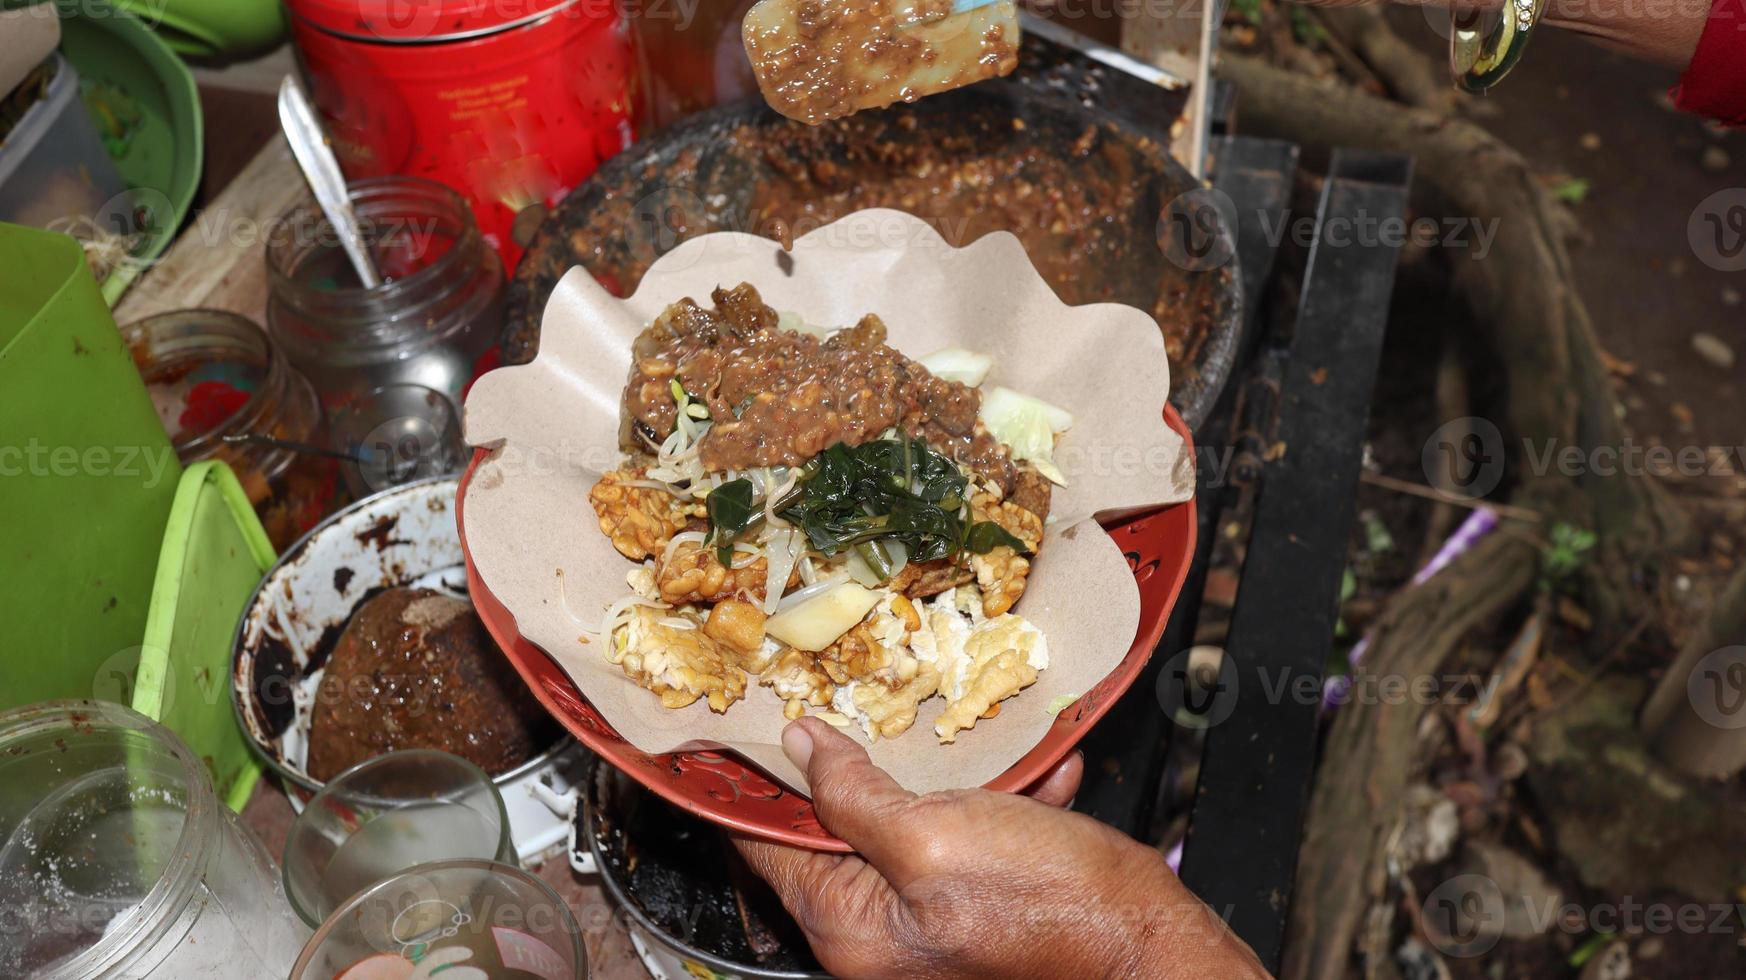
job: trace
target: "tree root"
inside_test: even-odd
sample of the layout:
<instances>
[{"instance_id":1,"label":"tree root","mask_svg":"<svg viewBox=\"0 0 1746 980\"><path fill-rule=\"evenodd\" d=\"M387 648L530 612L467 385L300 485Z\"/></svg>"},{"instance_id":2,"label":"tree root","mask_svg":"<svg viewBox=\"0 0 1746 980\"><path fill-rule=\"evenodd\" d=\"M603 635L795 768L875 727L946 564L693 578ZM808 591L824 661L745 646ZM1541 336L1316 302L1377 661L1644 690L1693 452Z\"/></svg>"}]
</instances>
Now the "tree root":
<instances>
[{"instance_id":1,"label":"tree root","mask_svg":"<svg viewBox=\"0 0 1746 980\"><path fill-rule=\"evenodd\" d=\"M1435 382L1435 397L1439 418L1455 420L1471 417L1472 412L1467 380L1455 339L1452 335L1445 335L1440 353ZM1423 567L1431 561L1455 526L1457 509L1452 503L1440 502L1431 509L1415 567ZM1454 461L1447 456L1442 456L1436 473L1426 473L1433 487L1446 494L1456 494L1459 484L1459 474L1454 472ZM1454 433L1459 441L1471 433Z\"/></svg>"},{"instance_id":2,"label":"tree root","mask_svg":"<svg viewBox=\"0 0 1746 980\"><path fill-rule=\"evenodd\" d=\"M1319 768L1302 845L1282 978L1344 978L1367 909L1387 889L1385 847L1399 817L1399 805L1415 775L1419 726L1427 707L1405 698L1401 703L1348 704L1336 718L1322 753L1328 762ZM1539 571L1539 550L1530 540L1516 534L1498 533L1485 540L1438 575L1391 600L1372 632L1369 650L1359 673L1380 678L1434 676L1464 634L1518 602L1529 590Z\"/></svg>"},{"instance_id":3,"label":"tree root","mask_svg":"<svg viewBox=\"0 0 1746 980\"><path fill-rule=\"evenodd\" d=\"M1504 370L1508 418L1493 420L1522 452L1506 452L1512 463L1532 463L1542 447L1622 447L1625 436L1589 316L1575 288L1568 256L1557 230L1556 205L1519 154L1476 125L1281 71L1242 56L1226 55L1220 72L1239 87L1239 121L1246 131L1302 143L1307 156L1341 145L1409 153L1415 157L1415 207L1421 213L1468 229L1466 250L1448 249L1456 290L1465 298ZM1618 569L1618 577L1596 579L1590 599L1603 623L1615 627L1635 621L1633 599L1664 546L1690 540L1689 520L1657 482L1640 476L1566 475L1556 466L1515 466L1520 503L1596 530L1602 540L1594 567ZM1495 230L1487 253L1474 229Z\"/></svg>"},{"instance_id":4,"label":"tree root","mask_svg":"<svg viewBox=\"0 0 1746 980\"><path fill-rule=\"evenodd\" d=\"M1690 695L1694 671L1700 670L1706 659L1729 647L1746 646L1746 566L1742 567L1715 601L1709 618L1690 638L1645 705L1641 717L1642 733L1651 739L1654 752L1658 759L1689 775L1714 778L1732 777L1746 767L1746 727L1729 727L1740 707L1728 709L1709 702L1707 715L1698 711ZM1720 676L1695 678L1700 692L1721 684L1724 693L1731 696L1739 694ZM1722 662L1712 662L1711 670L1719 670L1733 659L1723 655Z\"/></svg>"},{"instance_id":5,"label":"tree root","mask_svg":"<svg viewBox=\"0 0 1746 980\"><path fill-rule=\"evenodd\" d=\"M1381 8L1376 6L1330 7L1320 11L1321 21L1330 33L1365 63L1369 70L1397 99L1410 105L1446 114L1455 111L1457 100L1446 74L1400 38L1388 24Z\"/></svg>"},{"instance_id":6,"label":"tree root","mask_svg":"<svg viewBox=\"0 0 1746 980\"><path fill-rule=\"evenodd\" d=\"M1511 502L1597 532L1599 543L1583 582L1597 642L1604 645L1642 617L1650 602L1642 583L1651 581L1664 548L1689 540L1689 521L1660 485L1643 476L1587 476L1531 464L1544 447L1619 447L1625 438L1588 314L1574 285L1557 208L1520 155L1472 123L1291 74L1240 56L1226 55L1220 72L1239 88L1239 121L1245 132L1297 141L1310 162L1333 146L1363 147L1412 154L1416 160L1415 203L1418 213L1496 232L1488 255L1471 234L1466 251L1448 250L1455 283L1503 370L1507 417L1494 419L1517 482ZM1407 704L1352 704L1343 709L1330 730L1306 825L1282 976L1291 980L1335 980L1345 975L1367 910L1387 887L1383 845L1395 825L1417 755L1417 731L1428 706ZM1395 596L1377 623L1363 670L1381 676L1432 676L1467 631L1520 603L1538 581L1543 543L1520 525L1507 525L1427 583Z\"/></svg>"}]
</instances>

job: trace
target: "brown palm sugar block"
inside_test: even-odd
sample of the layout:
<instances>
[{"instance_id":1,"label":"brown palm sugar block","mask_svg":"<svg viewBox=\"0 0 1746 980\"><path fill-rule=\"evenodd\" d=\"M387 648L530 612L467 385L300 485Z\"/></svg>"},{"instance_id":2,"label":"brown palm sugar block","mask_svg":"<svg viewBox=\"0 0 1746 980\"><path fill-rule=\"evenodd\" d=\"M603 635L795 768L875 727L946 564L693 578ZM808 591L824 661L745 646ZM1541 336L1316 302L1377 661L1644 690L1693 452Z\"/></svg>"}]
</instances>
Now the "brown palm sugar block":
<instances>
[{"instance_id":1,"label":"brown palm sugar block","mask_svg":"<svg viewBox=\"0 0 1746 980\"><path fill-rule=\"evenodd\" d=\"M513 769L544 749L555 738L556 728L489 636L470 603L429 589L393 588L371 597L356 611L337 642L319 687L312 717L307 769L312 777L324 781L361 762L391 751L416 748L441 750L465 758L494 776Z\"/></svg>"}]
</instances>

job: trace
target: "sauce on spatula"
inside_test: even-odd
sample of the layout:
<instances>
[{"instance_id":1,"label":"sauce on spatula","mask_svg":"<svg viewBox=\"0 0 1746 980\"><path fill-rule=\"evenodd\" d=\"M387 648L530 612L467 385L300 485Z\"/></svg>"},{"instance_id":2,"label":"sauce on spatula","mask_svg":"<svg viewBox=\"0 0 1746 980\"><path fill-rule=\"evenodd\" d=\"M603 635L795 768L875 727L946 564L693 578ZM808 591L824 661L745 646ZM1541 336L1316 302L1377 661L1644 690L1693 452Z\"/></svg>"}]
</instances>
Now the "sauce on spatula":
<instances>
[{"instance_id":1,"label":"sauce on spatula","mask_svg":"<svg viewBox=\"0 0 1746 980\"><path fill-rule=\"evenodd\" d=\"M956 15L952 0L762 0L747 13L743 27L744 41L763 94L772 107L789 118L814 125L855 112L919 98L1011 72L1017 66L1020 31L1015 0L999 0Z\"/></svg>"}]
</instances>

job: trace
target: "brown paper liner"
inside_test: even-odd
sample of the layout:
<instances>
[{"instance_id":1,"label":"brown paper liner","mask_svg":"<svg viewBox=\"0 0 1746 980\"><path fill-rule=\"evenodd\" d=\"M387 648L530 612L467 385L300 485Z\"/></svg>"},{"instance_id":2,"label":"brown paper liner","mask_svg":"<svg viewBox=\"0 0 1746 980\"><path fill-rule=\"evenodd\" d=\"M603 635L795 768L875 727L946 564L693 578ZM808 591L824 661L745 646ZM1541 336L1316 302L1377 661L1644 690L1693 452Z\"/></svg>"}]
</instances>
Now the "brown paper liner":
<instances>
[{"instance_id":1,"label":"brown paper liner","mask_svg":"<svg viewBox=\"0 0 1746 980\"><path fill-rule=\"evenodd\" d=\"M615 730L638 749L651 753L724 747L737 751L784 783L805 791L805 780L781 753L782 701L749 678L747 698L719 716L702 703L670 711L601 656L603 638L588 634L611 602L629 593L624 576L633 567L600 531L586 494L602 473L619 465L620 398L629 371L631 342L665 307L688 295L707 306L712 289L750 281L774 309L797 313L812 325L849 326L871 311L885 321L891 345L914 358L953 346L991 354L996 364L985 386L1003 385L1068 408L1076 420L1056 451L1069 485L1056 488L1046 537L1017 611L1048 637L1051 664L1034 684L950 745L939 745L931 728L945 701L924 702L915 726L903 736L871 745L872 758L907 788L917 792L982 785L1007 769L1040 741L1053 723L1050 707L1083 694L1117 666L1133 642L1139 619L1139 591L1122 553L1093 520L1187 500L1194 475L1180 438L1161 421L1170 380L1161 334L1147 313L1118 304L1064 306L1034 269L1015 236L1000 232L955 249L923 221L899 211L868 209L799 238L787 260L772 240L738 233L716 233L686 241L653 265L632 297L617 300L578 267L561 280L544 314L539 357L530 364L497 370L476 382L465 407L468 442L494 450L467 490L464 533L480 576L515 617L520 633L550 653Z\"/></svg>"}]
</instances>

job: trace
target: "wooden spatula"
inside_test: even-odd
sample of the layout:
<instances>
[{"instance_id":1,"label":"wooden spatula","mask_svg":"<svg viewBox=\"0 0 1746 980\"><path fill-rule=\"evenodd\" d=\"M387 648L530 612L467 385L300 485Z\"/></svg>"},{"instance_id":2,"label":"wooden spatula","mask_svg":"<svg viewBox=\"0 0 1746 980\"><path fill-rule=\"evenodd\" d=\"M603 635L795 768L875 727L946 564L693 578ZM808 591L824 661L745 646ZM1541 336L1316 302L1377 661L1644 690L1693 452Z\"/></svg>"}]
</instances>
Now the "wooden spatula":
<instances>
[{"instance_id":1,"label":"wooden spatula","mask_svg":"<svg viewBox=\"0 0 1746 980\"><path fill-rule=\"evenodd\" d=\"M1017 65L1020 28L1015 0L763 0L747 12L743 26L744 41L766 101L785 116L814 125L868 108L884 107L1009 73Z\"/></svg>"}]
</instances>

